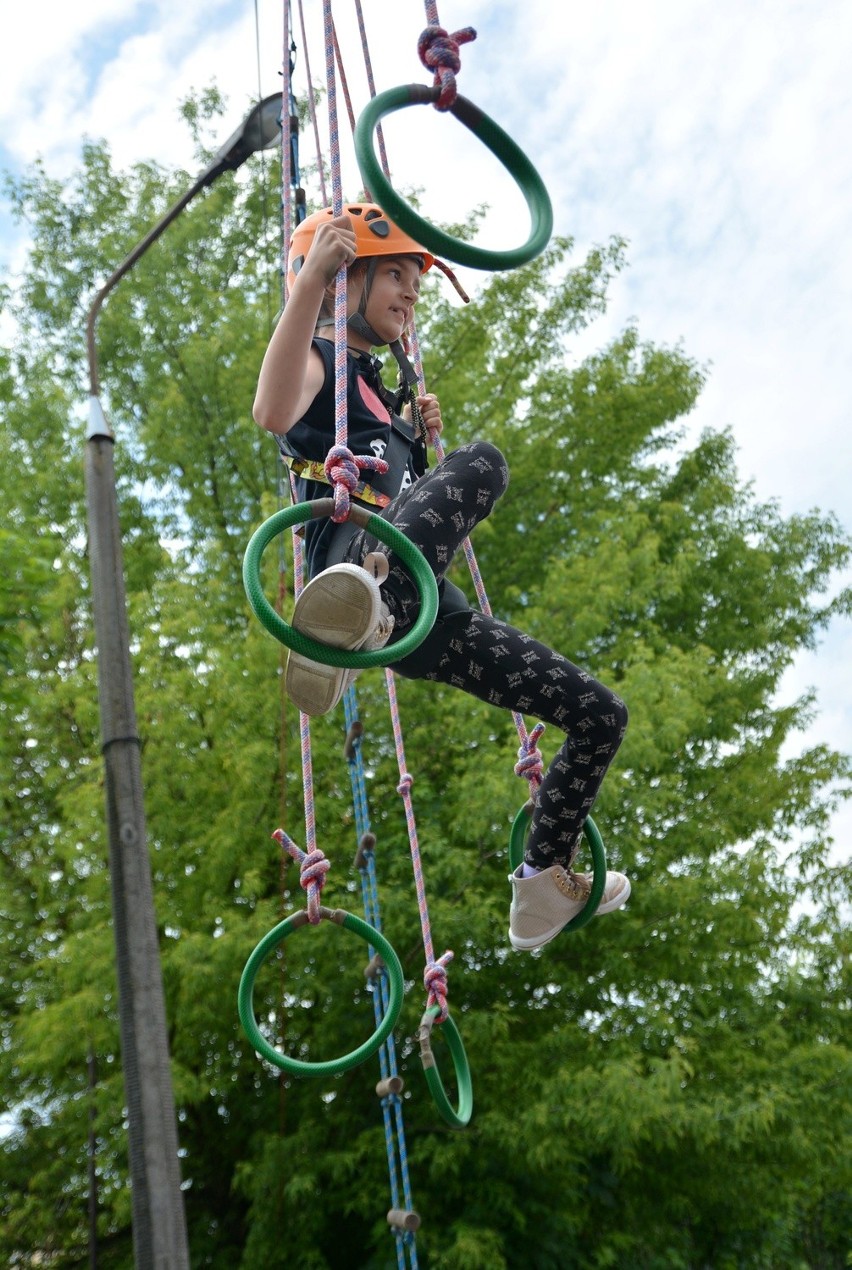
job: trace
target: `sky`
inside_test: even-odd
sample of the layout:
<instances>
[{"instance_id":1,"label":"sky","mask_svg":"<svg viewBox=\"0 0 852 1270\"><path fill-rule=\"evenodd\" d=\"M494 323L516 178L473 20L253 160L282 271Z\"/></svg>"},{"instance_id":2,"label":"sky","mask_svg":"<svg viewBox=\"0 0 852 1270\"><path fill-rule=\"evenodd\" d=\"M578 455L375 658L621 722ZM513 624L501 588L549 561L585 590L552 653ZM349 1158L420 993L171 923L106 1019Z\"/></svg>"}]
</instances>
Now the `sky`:
<instances>
[{"instance_id":1,"label":"sky","mask_svg":"<svg viewBox=\"0 0 852 1270\"><path fill-rule=\"evenodd\" d=\"M852 358L847 334L852 316L852 7L844 0L601 0L456 0L437 6L441 23L451 32L472 25L478 38L462 47L458 89L511 135L539 169L554 203L555 232L573 237L578 261L589 246L617 235L627 238L629 267L613 284L609 310L570 350L576 358L602 346L631 320L652 343L680 346L708 371L708 384L687 426L690 438L704 428L731 428L738 447L740 472L760 500L776 500L784 514L833 511L852 532ZM37 156L57 179L74 171L83 138L105 138L119 167L152 157L193 170L192 144L177 115L180 100L214 82L230 102L219 140L225 140L257 97L281 88L283 11L281 0L44 0L36 7L8 6L0 62L0 171L19 175ZM446 222L488 202L480 245L513 248L527 239L529 218L522 196L491 154L454 119L423 105L388 116L385 127L394 186L420 189L424 214ZM815 653L802 654L784 680L783 700L815 688L820 715L796 745L821 741L852 751L852 625L837 620ZM426 23L426 7L411 0L362 0L377 90L431 79L416 55L417 38ZM304 0L307 41L303 41L296 7L297 93L325 74L321 0ZM367 92L352 0L335 0L334 12L356 112ZM15 275L26 249L26 232L0 205L0 273ZM353 194L360 184L341 100L344 189ZM852 807L836 816L837 855L849 859ZM302 136L302 161L310 157L310 137ZM482 278L460 269L469 287Z\"/></svg>"}]
</instances>

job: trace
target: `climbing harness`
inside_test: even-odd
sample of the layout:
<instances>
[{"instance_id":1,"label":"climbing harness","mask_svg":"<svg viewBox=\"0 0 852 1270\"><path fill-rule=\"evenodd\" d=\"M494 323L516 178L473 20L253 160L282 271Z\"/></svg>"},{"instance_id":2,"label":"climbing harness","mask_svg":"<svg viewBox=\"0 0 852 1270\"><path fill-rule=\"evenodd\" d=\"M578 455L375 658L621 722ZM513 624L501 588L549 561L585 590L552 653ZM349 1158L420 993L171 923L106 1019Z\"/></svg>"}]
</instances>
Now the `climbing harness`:
<instances>
[{"instance_id":1,"label":"climbing harness","mask_svg":"<svg viewBox=\"0 0 852 1270\"><path fill-rule=\"evenodd\" d=\"M331 481L326 473L325 464L316 461L299 458L282 451L281 458L295 476L325 484L332 485ZM352 491L352 497L363 502L381 508L386 507L391 501L390 496L376 492L366 480L360 480Z\"/></svg>"}]
</instances>

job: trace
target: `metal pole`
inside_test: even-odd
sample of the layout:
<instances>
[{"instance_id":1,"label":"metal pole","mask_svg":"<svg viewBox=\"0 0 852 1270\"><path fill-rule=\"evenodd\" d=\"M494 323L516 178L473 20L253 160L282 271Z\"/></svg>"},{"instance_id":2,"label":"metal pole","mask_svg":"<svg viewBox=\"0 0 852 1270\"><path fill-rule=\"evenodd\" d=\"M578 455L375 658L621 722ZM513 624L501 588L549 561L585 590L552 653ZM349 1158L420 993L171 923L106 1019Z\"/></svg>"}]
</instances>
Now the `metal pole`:
<instances>
[{"instance_id":1,"label":"metal pole","mask_svg":"<svg viewBox=\"0 0 852 1270\"><path fill-rule=\"evenodd\" d=\"M114 438L100 405L95 327L106 296L197 193L225 171L237 168L251 153L276 141L268 126L276 96L259 103L205 171L125 259L95 296L88 314L87 332L90 390L90 421L85 458L92 596L97 651L101 735L105 769L106 809L114 932L116 951L122 1060L128 1116L134 1259L137 1270L189 1270L189 1251L178 1158L178 1140L169 1059L166 1015L143 801L140 749L135 713L129 631L114 466Z\"/></svg>"},{"instance_id":2,"label":"metal pole","mask_svg":"<svg viewBox=\"0 0 852 1270\"><path fill-rule=\"evenodd\" d=\"M170 1071L164 998L143 802L139 737L136 726L121 545L115 490L112 437L91 436L85 451L92 591L97 648L101 733L105 767L106 807L123 1069L128 1116L134 1259L137 1268L189 1270L188 1244L179 1173L176 1122Z\"/></svg>"}]
</instances>

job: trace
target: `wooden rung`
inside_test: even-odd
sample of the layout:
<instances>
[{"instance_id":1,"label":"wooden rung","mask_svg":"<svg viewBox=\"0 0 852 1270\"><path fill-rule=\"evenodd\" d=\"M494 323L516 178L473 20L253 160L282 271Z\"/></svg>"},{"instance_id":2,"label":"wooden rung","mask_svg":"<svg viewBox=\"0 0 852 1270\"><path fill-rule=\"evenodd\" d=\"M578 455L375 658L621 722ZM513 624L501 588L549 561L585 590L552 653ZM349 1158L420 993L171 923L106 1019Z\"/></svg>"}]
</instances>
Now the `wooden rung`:
<instances>
[{"instance_id":1,"label":"wooden rung","mask_svg":"<svg viewBox=\"0 0 852 1270\"><path fill-rule=\"evenodd\" d=\"M404 1080L398 1074L379 1081L376 1086L376 1093L378 1097L383 1098L392 1094L400 1094L404 1088Z\"/></svg>"},{"instance_id":2,"label":"wooden rung","mask_svg":"<svg viewBox=\"0 0 852 1270\"><path fill-rule=\"evenodd\" d=\"M362 836L359 843L354 860L354 868L359 869L364 868L366 863L365 857L365 853L373 851L376 844L376 836L371 831L367 831Z\"/></svg>"},{"instance_id":3,"label":"wooden rung","mask_svg":"<svg viewBox=\"0 0 852 1270\"><path fill-rule=\"evenodd\" d=\"M355 757L354 742L362 737L364 730L363 723L359 720L354 720L347 732L344 744L344 756L347 761L351 761Z\"/></svg>"},{"instance_id":4,"label":"wooden rung","mask_svg":"<svg viewBox=\"0 0 852 1270\"><path fill-rule=\"evenodd\" d=\"M364 970L364 976L368 979L374 979L385 967L385 963L380 955L376 952Z\"/></svg>"},{"instance_id":5,"label":"wooden rung","mask_svg":"<svg viewBox=\"0 0 852 1270\"><path fill-rule=\"evenodd\" d=\"M389 1225L394 1228L408 1232L415 1232L419 1229L421 1222L420 1216L415 1212L411 1210L395 1209L390 1209L387 1215L387 1220Z\"/></svg>"}]
</instances>

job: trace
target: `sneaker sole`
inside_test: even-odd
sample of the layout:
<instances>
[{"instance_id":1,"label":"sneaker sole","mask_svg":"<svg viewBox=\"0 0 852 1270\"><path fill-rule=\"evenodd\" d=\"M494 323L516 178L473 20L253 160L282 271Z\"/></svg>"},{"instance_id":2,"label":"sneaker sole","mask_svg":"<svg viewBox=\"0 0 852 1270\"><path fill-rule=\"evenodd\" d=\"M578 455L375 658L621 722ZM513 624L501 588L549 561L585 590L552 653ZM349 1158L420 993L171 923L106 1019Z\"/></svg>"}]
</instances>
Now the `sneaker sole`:
<instances>
[{"instance_id":1,"label":"sneaker sole","mask_svg":"<svg viewBox=\"0 0 852 1270\"><path fill-rule=\"evenodd\" d=\"M350 683L354 681L357 672L316 663L291 650L288 657L285 678L285 689L288 697L301 712L312 717L319 717L329 712L339 702Z\"/></svg>"},{"instance_id":2,"label":"sneaker sole","mask_svg":"<svg viewBox=\"0 0 852 1270\"><path fill-rule=\"evenodd\" d=\"M292 623L299 632L323 643L345 649L357 649L377 626L381 615L380 589L373 578L359 566L344 564L335 567L328 575L320 574L305 587L295 604Z\"/></svg>"},{"instance_id":3,"label":"sneaker sole","mask_svg":"<svg viewBox=\"0 0 852 1270\"><path fill-rule=\"evenodd\" d=\"M540 936L524 938L515 936L510 928L508 934L509 942L514 949L521 951L529 951L543 946L552 941L566 926L573 917ZM627 902L631 892L631 886L629 880L625 877L623 886L605 903L601 903L596 911L595 916L604 915L620 908Z\"/></svg>"},{"instance_id":4,"label":"sneaker sole","mask_svg":"<svg viewBox=\"0 0 852 1270\"><path fill-rule=\"evenodd\" d=\"M529 938L522 938L514 936L510 928L508 935L509 941L514 949L520 951L527 951L542 947L553 940L564 928L564 924L548 932L544 936Z\"/></svg>"},{"instance_id":5,"label":"sneaker sole","mask_svg":"<svg viewBox=\"0 0 852 1270\"><path fill-rule=\"evenodd\" d=\"M292 624L300 633L334 647L357 650L376 628L381 616L380 588L366 571L355 565L339 565L330 577L319 575L306 586L295 605ZM288 696L302 712L311 716L319 716L329 712L338 702L358 672L315 662L292 649L288 657L285 675L285 688Z\"/></svg>"}]
</instances>

